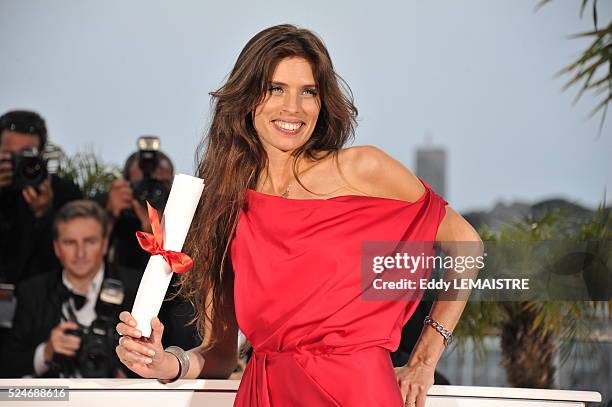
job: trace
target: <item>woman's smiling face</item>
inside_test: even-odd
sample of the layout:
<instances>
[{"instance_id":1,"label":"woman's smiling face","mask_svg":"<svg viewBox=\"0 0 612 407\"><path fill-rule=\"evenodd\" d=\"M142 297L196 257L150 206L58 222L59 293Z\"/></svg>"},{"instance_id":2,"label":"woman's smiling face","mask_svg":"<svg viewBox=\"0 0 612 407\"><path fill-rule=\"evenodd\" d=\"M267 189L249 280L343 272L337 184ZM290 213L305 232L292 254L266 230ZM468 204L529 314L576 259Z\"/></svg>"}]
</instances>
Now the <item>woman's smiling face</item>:
<instances>
[{"instance_id":1,"label":"woman's smiling face","mask_svg":"<svg viewBox=\"0 0 612 407\"><path fill-rule=\"evenodd\" d=\"M268 153L277 150L284 152L290 152L306 143L311 136L315 128L320 110L320 100L311 65L306 59L299 57L284 58L277 64L263 101L255 110L253 119L254 125L263 146Z\"/></svg>"}]
</instances>

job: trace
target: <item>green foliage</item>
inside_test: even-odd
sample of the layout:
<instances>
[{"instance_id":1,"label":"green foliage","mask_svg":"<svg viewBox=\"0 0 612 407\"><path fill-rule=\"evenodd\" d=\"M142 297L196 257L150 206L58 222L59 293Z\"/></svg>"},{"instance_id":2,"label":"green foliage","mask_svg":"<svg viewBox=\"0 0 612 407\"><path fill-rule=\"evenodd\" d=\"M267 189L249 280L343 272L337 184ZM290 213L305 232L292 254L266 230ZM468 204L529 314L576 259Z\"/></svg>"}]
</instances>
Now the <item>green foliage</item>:
<instances>
[{"instance_id":1,"label":"green foliage","mask_svg":"<svg viewBox=\"0 0 612 407\"><path fill-rule=\"evenodd\" d=\"M605 95L591 112L591 117L600 112L602 113L599 130L600 134L606 118L609 105L612 100L612 21L606 28L578 34L574 35L573 38L582 38L587 37L592 39L590 46L584 51L582 55L569 65L561 70L559 74L569 74L574 76L564 85L564 90L576 85L580 87L579 91L574 101L577 102L586 91L593 91L596 96ZM603 75L597 74L603 70Z\"/></svg>"},{"instance_id":2,"label":"green foliage","mask_svg":"<svg viewBox=\"0 0 612 407\"><path fill-rule=\"evenodd\" d=\"M45 155L49 162L50 170L54 172L58 175L70 179L80 187L85 197L92 198L98 194L109 190L111 185L114 180L121 176L121 171L119 167L113 164L106 163L91 150L76 153L74 156L70 157L57 145L50 144L45 151Z\"/></svg>"},{"instance_id":3,"label":"green foliage","mask_svg":"<svg viewBox=\"0 0 612 407\"><path fill-rule=\"evenodd\" d=\"M465 339L472 338L479 358L485 355L484 342L485 336L498 336L506 323L515 319L523 312L533 311L536 315L532 328L533 334L544 335L551 334L557 339L562 363L566 361L575 349L576 341L592 341L592 333L587 325L599 309L604 315L607 308L607 315L612 315L612 301L540 301L536 302L468 302L454 334L459 338L459 346L463 346ZM502 242L554 240L563 240L599 242L612 240L612 217L609 209L601 203L592 219L578 228L567 228L568 218L557 213L547 213L540 220L528 217L510 224L496 234L485 228L479 231L482 240ZM604 264L610 264L609 244L597 246L591 246L589 251L593 251Z\"/></svg>"},{"instance_id":4,"label":"green foliage","mask_svg":"<svg viewBox=\"0 0 612 407\"><path fill-rule=\"evenodd\" d=\"M579 90L574 102L578 101L586 91L591 91L596 96L604 95L591 113L590 118L601 112L601 119L598 133L601 134L608 110L609 105L612 101L612 21L602 28L598 26L597 0L592 0L592 11L594 30L574 35L570 38L590 38L591 42L588 48L574 61L560 71L557 75L571 75L570 80L564 85L563 90L578 85ZM582 0L580 11L580 18L589 4L589 0ZM553 0L541 0L537 7L540 8Z\"/></svg>"}]
</instances>

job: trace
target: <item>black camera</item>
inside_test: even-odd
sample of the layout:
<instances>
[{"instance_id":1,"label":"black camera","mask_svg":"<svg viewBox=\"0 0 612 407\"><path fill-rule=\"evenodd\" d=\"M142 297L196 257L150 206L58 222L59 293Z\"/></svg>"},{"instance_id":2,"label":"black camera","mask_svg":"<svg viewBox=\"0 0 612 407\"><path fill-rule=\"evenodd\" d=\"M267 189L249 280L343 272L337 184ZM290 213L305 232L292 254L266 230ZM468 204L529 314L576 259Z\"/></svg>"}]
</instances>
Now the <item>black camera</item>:
<instances>
[{"instance_id":1,"label":"black camera","mask_svg":"<svg viewBox=\"0 0 612 407\"><path fill-rule=\"evenodd\" d=\"M41 184L48 176L47 165L46 161L37 148L27 148L22 150L21 150L19 154L11 154L10 162L11 162L13 174L12 186L16 189L23 189L29 186L35 187Z\"/></svg>"},{"instance_id":2,"label":"black camera","mask_svg":"<svg viewBox=\"0 0 612 407\"><path fill-rule=\"evenodd\" d=\"M159 150L160 146L160 138L153 136L143 136L138 139L137 144L139 149L138 154L138 159L139 167L143 174L143 178L132 185L135 197L145 208L147 200L156 210L163 210L169 196L170 190L165 182L154 177L153 174L159 164L160 160Z\"/></svg>"},{"instance_id":3,"label":"black camera","mask_svg":"<svg viewBox=\"0 0 612 407\"><path fill-rule=\"evenodd\" d=\"M80 328L64 331L68 334L81 337L81 344L76 356L71 358L61 354L55 354L53 360L53 368L65 377L75 377L78 371L83 378L113 378L119 365L116 357L115 350L119 337L115 327L119 321L117 316L124 297L124 290L121 281L113 279L105 279L102 286L96 308L97 317L88 328L78 323L71 308L67 307L70 315L69 319L77 323Z\"/></svg>"}]
</instances>

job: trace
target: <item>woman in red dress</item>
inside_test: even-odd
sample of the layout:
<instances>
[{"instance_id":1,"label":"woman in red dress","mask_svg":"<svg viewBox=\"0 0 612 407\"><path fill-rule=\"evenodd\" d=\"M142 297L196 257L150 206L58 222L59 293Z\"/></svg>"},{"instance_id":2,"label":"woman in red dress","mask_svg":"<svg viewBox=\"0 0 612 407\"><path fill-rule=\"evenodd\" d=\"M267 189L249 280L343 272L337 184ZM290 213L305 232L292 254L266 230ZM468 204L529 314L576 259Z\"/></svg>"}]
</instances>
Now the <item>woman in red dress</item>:
<instances>
[{"instance_id":1,"label":"woman in red dress","mask_svg":"<svg viewBox=\"0 0 612 407\"><path fill-rule=\"evenodd\" d=\"M123 312L117 330L124 336L116 350L122 362L139 375L168 382L180 378L227 378L236 364L238 326L254 348L242 379L234 406L424 406L427 391L433 383L435 366L465 305L465 301L436 301L407 366L394 370L388 353L399 346L401 330L419 301L368 301L363 298L361 267L361 244L365 241L437 241L444 251L446 242L465 241L481 242L475 230L425 183L398 162L374 146L344 147L354 134L356 111L348 88L336 74L325 46L314 33L286 24L265 29L250 40L243 49L226 83L215 93L214 116L205 141L197 175L205 180L204 192L188 239L186 252L193 257L195 268L182 275L181 292L193 301L198 313L195 320L204 340L200 347L186 351L174 347L164 350L160 340L164 328L157 318L152 320L152 337L142 339L129 312ZM380 86L394 86L387 77ZM403 116L389 119L402 123Z\"/></svg>"}]
</instances>

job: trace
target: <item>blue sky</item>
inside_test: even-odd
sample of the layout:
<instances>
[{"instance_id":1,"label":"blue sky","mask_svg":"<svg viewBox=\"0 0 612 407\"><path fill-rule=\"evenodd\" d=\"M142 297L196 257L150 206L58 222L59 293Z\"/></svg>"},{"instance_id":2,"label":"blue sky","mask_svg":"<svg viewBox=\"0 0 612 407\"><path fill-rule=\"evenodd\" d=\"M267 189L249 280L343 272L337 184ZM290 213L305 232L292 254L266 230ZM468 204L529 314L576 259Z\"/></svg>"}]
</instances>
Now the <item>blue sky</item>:
<instances>
[{"instance_id":1,"label":"blue sky","mask_svg":"<svg viewBox=\"0 0 612 407\"><path fill-rule=\"evenodd\" d=\"M119 165L134 148L139 134L156 134L162 138L162 146L181 172L192 174L195 148L209 119L209 93L221 84L248 38L269 25L290 22L316 31L326 42L338 71L351 86L360 114L355 145L374 144L413 169L415 148L424 143L426 133L449 154L446 200L459 211L489 208L497 202L532 201L560 196L593 208L602 198L605 186L612 196L612 115L597 140L598 119L586 119L597 100L588 94L573 107L574 90L561 92L565 79L554 74L574 59L584 47L585 41L567 39L570 34L593 28L590 12L580 19L578 15L580 1L557 0L535 12L536 1L519 0L331 2L314 0L298 3L268 1L263 4L245 1L218 2L190 0L176 1L0 0L0 112L19 107L38 110L48 121L51 139L71 153L91 147L108 161ZM612 15L610 2L600 2L600 19L607 23Z\"/></svg>"}]
</instances>

